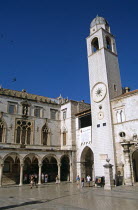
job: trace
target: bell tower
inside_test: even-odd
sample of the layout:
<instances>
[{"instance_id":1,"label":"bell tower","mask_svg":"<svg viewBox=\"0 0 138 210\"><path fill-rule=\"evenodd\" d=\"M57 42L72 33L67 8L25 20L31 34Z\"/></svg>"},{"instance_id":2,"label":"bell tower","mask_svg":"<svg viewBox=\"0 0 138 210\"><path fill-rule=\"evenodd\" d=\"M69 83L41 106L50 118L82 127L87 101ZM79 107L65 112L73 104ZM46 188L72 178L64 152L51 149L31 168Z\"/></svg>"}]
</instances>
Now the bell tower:
<instances>
[{"instance_id":1,"label":"bell tower","mask_svg":"<svg viewBox=\"0 0 138 210\"><path fill-rule=\"evenodd\" d=\"M104 176L104 168L103 166L107 157L111 160L111 164L113 164L115 173L115 167L114 144L113 135L112 120L111 113L110 100L117 96L122 94L122 89L119 68L117 52L116 48L115 39L113 35L111 34L110 27L108 23L104 18L98 16L90 23L90 34L87 38L87 44L88 64L89 72L90 94L91 103L92 119L92 146L94 154L94 162L95 176Z\"/></svg>"}]
</instances>

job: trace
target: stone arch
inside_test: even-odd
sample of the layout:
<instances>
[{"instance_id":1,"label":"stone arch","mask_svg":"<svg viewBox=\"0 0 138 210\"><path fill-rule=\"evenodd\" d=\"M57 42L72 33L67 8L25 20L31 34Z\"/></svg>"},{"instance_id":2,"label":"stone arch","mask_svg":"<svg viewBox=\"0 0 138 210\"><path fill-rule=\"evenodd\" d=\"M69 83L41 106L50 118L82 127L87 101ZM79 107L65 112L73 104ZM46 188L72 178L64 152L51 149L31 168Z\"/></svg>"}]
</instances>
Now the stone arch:
<instances>
[{"instance_id":1,"label":"stone arch","mask_svg":"<svg viewBox=\"0 0 138 210\"><path fill-rule=\"evenodd\" d=\"M23 183L26 184L30 182L30 177L32 174L37 176L38 177L39 170L39 166L38 166L40 161L41 161L40 157L34 153L30 153L26 155L23 159L24 164L23 175Z\"/></svg>"},{"instance_id":2,"label":"stone arch","mask_svg":"<svg viewBox=\"0 0 138 210\"><path fill-rule=\"evenodd\" d=\"M44 182L50 181L49 182L55 181L56 177L58 173L58 157L57 159L56 155L52 154L47 154L49 155L45 155L42 159L42 176L44 176L45 177ZM48 179L46 178L47 176L48 178Z\"/></svg>"},{"instance_id":3,"label":"stone arch","mask_svg":"<svg viewBox=\"0 0 138 210\"><path fill-rule=\"evenodd\" d=\"M14 162L17 156L21 162L22 159L24 159L20 156L21 155L15 152L12 152L7 154L3 157L3 161L5 161L5 160L9 155L13 160Z\"/></svg>"},{"instance_id":4,"label":"stone arch","mask_svg":"<svg viewBox=\"0 0 138 210\"><path fill-rule=\"evenodd\" d=\"M69 181L70 179L70 159L69 155L63 154L65 155L62 155L60 159L61 167L61 181Z\"/></svg>"},{"instance_id":5,"label":"stone arch","mask_svg":"<svg viewBox=\"0 0 138 210\"><path fill-rule=\"evenodd\" d=\"M6 141L7 125L7 124L3 117L0 117L0 142L5 143Z\"/></svg>"},{"instance_id":6,"label":"stone arch","mask_svg":"<svg viewBox=\"0 0 138 210\"><path fill-rule=\"evenodd\" d=\"M111 38L108 36L105 37L106 41L106 48L111 51L112 51L112 47Z\"/></svg>"},{"instance_id":7,"label":"stone arch","mask_svg":"<svg viewBox=\"0 0 138 210\"><path fill-rule=\"evenodd\" d=\"M19 184L20 176L20 166L21 158L19 154L17 153L11 152L13 153L10 153L4 156L3 161L4 166L3 169L3 181L2 179L3 184Z\"/></svg>"},{"instance_id":8,"label":"stone arch","mask_svg":"<svg viewBox=\"0 0 138 210\"><path fill-rule=\"evenodd\" d=\"M80 160L81 166L81 177L85 178L87 175L91 175L90 176L93 180L94 176L93 178L93 169L94 157L93 152L90 147L86 146L83 150L81 154Z\"/></svg>"},{"instance_id":9,"label":"stone arch","mask_svg":"<svg viewBox=\"0 0 138 210\"><path fill-rule=\"evenodd\" d=\"M138 149L137 149L133 151L132 156L132 160L133 170L134 182L138 182Z\"/></svg>"},{"instance_id":10,"label":"stone arch","mask_svg":"<svg viewBox=\"0 0 138 210\"><path fill-rule=\"evenodd\" d=\"M91 42L91 47L92 53L94 53L99 50L99 41L98 37L94 37Z\"/></svg>"},{"instance_id":11,"label":"stone arch","mask_svg":"<svg viewBox=\"0 0 138 210\"><path fill-rule=\"evenodd\" d=\"M38 163L41 159L37 154L33 153L30 153L26 155L23 159L23 162L26 158L30 158L31 162L34 157L38 159Z\"/></svg>"}]
</instances>

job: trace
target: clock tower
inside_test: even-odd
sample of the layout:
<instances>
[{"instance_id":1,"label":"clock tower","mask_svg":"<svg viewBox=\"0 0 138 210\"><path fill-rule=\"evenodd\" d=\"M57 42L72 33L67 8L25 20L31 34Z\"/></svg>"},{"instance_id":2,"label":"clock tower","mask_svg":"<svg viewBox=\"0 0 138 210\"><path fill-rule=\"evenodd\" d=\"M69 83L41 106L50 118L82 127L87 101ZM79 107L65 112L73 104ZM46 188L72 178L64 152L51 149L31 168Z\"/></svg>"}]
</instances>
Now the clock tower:
<instances>
[{"instance_id":1,"label":"clock tower","mask_svg":"<svg viewBox=\"0 0 138 210\"><path fill-rule=\"evenodd\" d=\"M108 23L104 18L98 16L90 23L90 34L87 38L87 46L88 62L89 72L90 94L91 101L92 123L92 147L94 155L94 164L95 176L104 176L104 169L103 164L104 166L106 158L110 158L110 162L114 167L114 174L115 172L115 163L114 146L114 142L112 120L111 111L110 100L119 95L121 95L122 91L118 60L117 52L116 48L115 39L113 35L111 34L110 27Z\"/></svg>"}]
</instances>

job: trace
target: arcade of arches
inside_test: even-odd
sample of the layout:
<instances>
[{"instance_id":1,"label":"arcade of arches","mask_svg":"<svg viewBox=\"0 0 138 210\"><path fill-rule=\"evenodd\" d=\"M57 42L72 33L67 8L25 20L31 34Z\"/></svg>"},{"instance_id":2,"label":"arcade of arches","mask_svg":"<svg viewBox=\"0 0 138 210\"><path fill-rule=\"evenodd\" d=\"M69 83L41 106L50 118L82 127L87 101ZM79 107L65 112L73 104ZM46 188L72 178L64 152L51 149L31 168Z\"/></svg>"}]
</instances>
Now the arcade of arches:
<instances>
[{"instance_id":1,"label":"arcade of arches","mask_svg":"<svg viewBox=\"0 0 138 210\"><path fill-rule=\"evenodd\" d=\"M24 158L19 155L20 154L15 153L11 153L2 158L4 159L0 158L0 186L8 184L18 184L21 186L22 184L26 184L30 183L30 175L34 174L37 178L38 184L42 184L42 176L48 175L48 182L52 182L56 180L56 176L58 175L60 180L63 181L72 181L70 177L70 171L72 174L72 164L70 164L71 160L70 156L64 154L57 158L55 155L51 155L49 154L41 158L38 155L34 154L29 154L24 157Z\"/></svg>"}]
</instances>

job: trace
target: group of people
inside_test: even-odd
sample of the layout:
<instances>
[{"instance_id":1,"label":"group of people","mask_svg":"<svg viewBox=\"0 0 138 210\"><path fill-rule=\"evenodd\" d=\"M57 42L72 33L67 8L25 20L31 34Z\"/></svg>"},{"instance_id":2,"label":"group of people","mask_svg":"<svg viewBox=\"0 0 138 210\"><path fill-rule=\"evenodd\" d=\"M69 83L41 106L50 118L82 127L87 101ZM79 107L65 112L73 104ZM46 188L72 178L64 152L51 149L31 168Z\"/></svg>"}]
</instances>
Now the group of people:
<instances>
[{"instance_id":1,"label":"group of people","mask_svg":"<svg viewBox=\"0 0 138 210\"><path fill-rule=\"evenodd\" d=\"M87 181L89 188L90 186L90 184L91 178L89 174L86 178L86 183ZM83 176L81 179L81 188L82 187L84 187L84 184L85 180ZM77 185L79 185L80 183L80 179L79 174L76 178Z\"/></svg>"},{"instance_id":2,"label":"group of people","mask_svg":"<svg viewBox=\"0 0 138 210\"><path fill-rule=\"evenodd\" d=\"M41 176L42 183L47 183L48 181L48 174L46 174L42 173Z\"/></svg>"},{"instance_id":3,"label":"group of people","mask_svg":"<svg viewBox=\"0 0 138 210\"><path fill-rule=\"evenodd\" d=\"M37 188L37 183L38 179L37 181L37 175L33 174L35 175L30 175L30 188L32 189L33 186L36 186ZM42 179L42 183L47 183L48 181L48 174L45 174L45 176L42 172L41 179ZM56 178L55 182L56 180L56 184L59 184L60 182L59 176L57 174Z\"/></svg>"}]
</instances>

